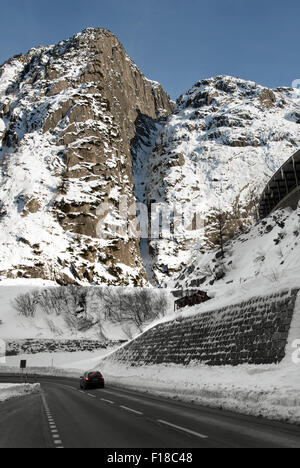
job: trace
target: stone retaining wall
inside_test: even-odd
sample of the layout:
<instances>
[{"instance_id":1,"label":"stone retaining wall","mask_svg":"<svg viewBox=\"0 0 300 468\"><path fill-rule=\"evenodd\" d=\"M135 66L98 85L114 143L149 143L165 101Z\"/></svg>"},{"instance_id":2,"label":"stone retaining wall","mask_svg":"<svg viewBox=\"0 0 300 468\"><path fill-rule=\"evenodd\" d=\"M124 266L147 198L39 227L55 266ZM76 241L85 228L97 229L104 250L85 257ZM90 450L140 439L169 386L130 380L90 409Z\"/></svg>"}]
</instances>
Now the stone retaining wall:
<instances>
[{"instance_id":1,"label":"stone retaining wall","mask_svg":"<svg viewBox=\"0 0 300 468\"><path fill-rule=\"evenodd\" d=\"M285 351L297 296L299 289L280 291L266 297L255 297L244 302L232 305L213 311L207 312L161 324L149 330L135 340L116 352L110 359L135 365L170 363L187 365L192 361L198 361L213 366L221 365L258 364L279 363L285 356Z\"/></svg>"}]
</instances>

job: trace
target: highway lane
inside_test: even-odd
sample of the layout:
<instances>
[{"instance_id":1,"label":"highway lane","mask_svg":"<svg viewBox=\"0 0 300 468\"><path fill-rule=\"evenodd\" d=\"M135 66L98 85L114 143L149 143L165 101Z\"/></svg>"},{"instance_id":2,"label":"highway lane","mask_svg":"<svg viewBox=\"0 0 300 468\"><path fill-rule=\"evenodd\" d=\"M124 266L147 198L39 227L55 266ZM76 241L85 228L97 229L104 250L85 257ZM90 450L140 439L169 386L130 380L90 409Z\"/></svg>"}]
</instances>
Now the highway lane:
<instances>
[{"instance_id":1,"label":"highway lane","mask_svg":"<svg viewBox=\"0 0 300 468\"><path fill-rule=\"evenodd\" d=\"M14 399L4 402L0 402L0 448L43 448L52 446L52 440L47 425L47 421L41 403L41 397L38 395L30 395L19 399Z\"/></svg>"},{"instance_id":2,"label":"highway lane","mask_svg":"<svg viewBox=\"0 0 300 468\"><path fill-rule=\"evenodd\" d=\"M35 395L0 403L0 448L7 447L108 448L219 448L227 447L236 448L300 448L300 427L198 406L176 402L110 386L104 389L94 389L83 392L78 389L78 380L44 376L38 378L42 387L42 395ZM0 382L18 381L10 376L0 376Z\"/></svg>"}]
</instances>

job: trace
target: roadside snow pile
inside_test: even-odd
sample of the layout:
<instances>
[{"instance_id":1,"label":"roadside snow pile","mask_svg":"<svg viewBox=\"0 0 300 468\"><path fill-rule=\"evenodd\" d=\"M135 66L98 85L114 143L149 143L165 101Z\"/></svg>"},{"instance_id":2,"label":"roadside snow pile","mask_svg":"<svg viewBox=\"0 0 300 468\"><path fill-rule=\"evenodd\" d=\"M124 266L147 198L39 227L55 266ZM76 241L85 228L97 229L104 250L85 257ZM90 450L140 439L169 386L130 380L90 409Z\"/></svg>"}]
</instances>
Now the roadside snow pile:
<instances>
[{"instance_id":1,"label":"roadside snow pile","mask_svg":"<svg viewBox=\"0 0 300 468\"><path fill-rule=\"evenodd\" d=\"M19 371L20 360L27 360L27 371L33 368L48 368L70 369L70 367L73 369L86 370L91 367L93 362L98 363L100 359L108 355L118 348L119 346L109 347L106 349L100 349L92 351L58 352L45 352L34 354L21 354L14 356L6 356L4 366L17 372ZM7 370L3 370L4 374ZM1 370L5 368L2 366Z\"/></svg>"},{"instance_id":2,"label":"roadside snow pile","mask_svg":"<svg viewBox=\"0 0 300 468\"><path fill-rule=\"evenodd\" d=\"M1 382L0 387L0 402L13 398L20 397L30 394L35 394L40 392L40 384L2 384Z\"/></svg>"},{"instance_id":3,"label":"roadside snow pile","mask_svg":"<svg viewBox=\"0 0 300 468\"><path fill-rule=\"evenodd\" d=\"M175 365L159 365L139 367L123 366L110 361L105 361L99 365L106 378L107 383L112 385L152 394L201 405L229 410L240 413L293 423L300 424L300 378L299 365L294 364L289 366L279 365L253 366L245 365L234 367L229 366L219 367L209 367L204 365L192 364L186 367Z\"/></svg>"},{"instance_id":4,"label":"roadside snow pile","mask_svg":"<svg viewBox=\"0 0 300 468\"><path fill-rule=\"evenodd\" d=\"M73 369L71 363L68 369L61 368L43 367L32 367L26 369L26 374L36 377L39 376L51 376L69 378L79 378L82 374L82 369L77 369ZM19 369L18 367L4 366L0 366L0 373L14 375L12 376L18 375ZM83 370L86 371L86 369ZM99 362L99 357L98 360Z\"/></svg>"}]
</instances>

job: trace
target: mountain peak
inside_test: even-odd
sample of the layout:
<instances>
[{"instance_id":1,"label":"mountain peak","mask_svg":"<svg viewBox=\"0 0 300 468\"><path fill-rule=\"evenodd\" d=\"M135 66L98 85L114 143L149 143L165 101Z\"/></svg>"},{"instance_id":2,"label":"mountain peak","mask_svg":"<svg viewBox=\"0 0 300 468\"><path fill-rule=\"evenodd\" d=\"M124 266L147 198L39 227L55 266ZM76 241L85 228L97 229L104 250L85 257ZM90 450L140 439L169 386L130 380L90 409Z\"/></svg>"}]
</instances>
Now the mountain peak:
<instances>
[{"instance_id":1,"label":"mountain peak","mask_svg":"<svg viewBox=\"0 0 300 468\"><path fill-rule=\"evenodd\" d=\"M191 105L196 106L203 104L203 102L207 102L208 106L212 102L214 98L224 97L230 100L233 96L250 99L258 97L260 93L263 89L268 89L254 82L231 76L221 75L222 76L213 77L199 81L186 93L180 96L176 103L180 107L187 107ZM273 91L267 90L271 93Z\"/></svg>"},{"instance_id":2,"label":"mountain peak","mask_svg":"<svg viewBox=\"0 0 300 468\"><path fill-rule=\"evenodd\" d=\"M139 239L122 230L122 220L117 210L118 200L127 196L129 206L134 204L134 189L132 167L132 150L133 140L137 146L148 128L155 128L156 119L171 112L172 104L163 89L147 80L126 53L116 37L108 30L90 28L54 46L33 49L25 56L18 57L0 67L0 199L2 204L0 214L0 277L37 277L59 281L60 283L77 282L142 285L148 284L139 249ZM100 210L105 203L111 206L110 214L117 231L114 236L108 231L100 238L97 230L107 213Z\"/></svg>"},{"instance_id":3,"label":"mountain peak","mask_svg":"<svg viewBox=\"0 0 300 468\"><path fill-rule=\"evenodd\" d=\"M172 240L152 240L151 247L154 257L152 263L155 277L160 285L175 273L180 272L193 248L201 245L206 248L214 246L214 239L207 235L204 225L211 213L217 208L225 212L229 219L231 234L249 227L255 218L256 201L266 182L273 174L299 147L299 113L298 98L288 88L270 89L253 82L230 76L218 76L199 81L177 100L175 110L168 120L150 158L148 190L148 199L163 205L165 210L171 212L183 210L187 222L180 223L176 235L172 235Z\"/></svg>"}]
</instances>

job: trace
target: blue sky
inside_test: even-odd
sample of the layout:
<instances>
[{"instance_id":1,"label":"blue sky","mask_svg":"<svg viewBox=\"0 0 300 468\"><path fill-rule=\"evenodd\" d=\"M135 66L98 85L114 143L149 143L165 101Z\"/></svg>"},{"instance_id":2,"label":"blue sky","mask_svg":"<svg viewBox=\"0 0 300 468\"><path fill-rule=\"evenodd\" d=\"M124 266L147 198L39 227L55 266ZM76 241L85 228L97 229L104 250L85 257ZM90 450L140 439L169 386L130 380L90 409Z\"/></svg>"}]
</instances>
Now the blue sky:
<instances>
[{"instance_id":1,"label":"blue sky","mask_svg":"<svg viewBox=\"0 0 300 468\"><path fill-rule=\"evenodd\" d=\"M299 55L300 0L147 0L10 0L1 3L0 54L0 64L13 55L26 51L33 46L53 44L72 35L89 26L107 28L116 34L123 44L126 50L147 77L160 82L172 98L176 98L200 79L221 74L233 75L256 81L266 86L290 86L293 80L300 78Z\"/></svg>"}]
</instances>

